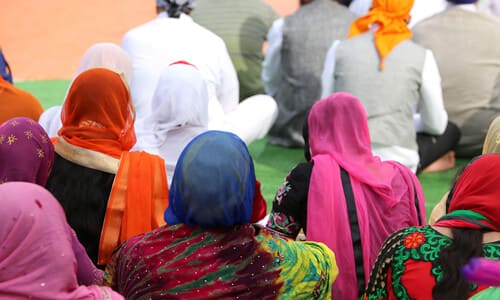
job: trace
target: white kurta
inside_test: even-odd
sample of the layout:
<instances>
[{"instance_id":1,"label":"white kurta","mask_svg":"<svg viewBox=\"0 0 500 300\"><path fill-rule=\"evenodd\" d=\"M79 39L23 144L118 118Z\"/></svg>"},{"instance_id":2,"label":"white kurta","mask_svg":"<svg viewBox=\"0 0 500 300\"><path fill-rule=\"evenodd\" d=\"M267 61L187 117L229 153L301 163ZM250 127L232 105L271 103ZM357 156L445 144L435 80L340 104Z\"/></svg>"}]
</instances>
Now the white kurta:
<instances>
[{"instance_id":1,"label":"white kurta","mask_svg":"<svg viewBox=\"0 0 500 300\"><path fill-rule=\"evenodd\" d=\"M171 64L177 61L186 61L196 66L202 74L208 86L209 104L209 128L229 131L238 135L247 143L264 136L267 132L276 118L277 110L276 104L272 98L263 96L258 99L249 99L239 105L239 90L237 77L223 40L210 31L195 23L189 16L182 14L180 18L170 18L163 12L155 19L131 30L126 33L122 41L122 46L129 54L132 60L133 71L131 89L133 100L136 107L137 115L135 128L138 137L146 132L150 131L150 125L146 121L152 112L151 100L161 72Z\"/></svg>"}]
</instances>

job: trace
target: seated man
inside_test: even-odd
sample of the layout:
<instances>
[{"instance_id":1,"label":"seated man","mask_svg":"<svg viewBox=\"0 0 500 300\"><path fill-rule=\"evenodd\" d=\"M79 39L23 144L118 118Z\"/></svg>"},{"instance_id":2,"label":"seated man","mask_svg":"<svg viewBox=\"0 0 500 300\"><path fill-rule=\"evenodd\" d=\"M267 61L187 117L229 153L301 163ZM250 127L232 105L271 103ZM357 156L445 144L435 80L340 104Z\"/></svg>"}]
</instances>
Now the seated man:
<instances>
[{"instance_id":1,"label":"seated man","mask_svg":"<svg viewBox=\"0 0 500 300\"><path fill-rule=\"evenodd\" d=\"M264 136L272 125L277 113L276 103L272 98L264 95L260 96L254 96L239 105L239 85L235 70L232 64L223 40L211 32L194 22L188 14L194 8L192 0L158 0L156 6L158 14L157 18L131 30L125 34L122 43L122 47L129 55L132 61L132 74L131 93L137 113L135 126L138 139L135 149L142 149L143 135L151 130L148 120L152 111L151 102L156 85L162 71L172 63L178 61L187 61L198 68L208 85L209 103L209 129L215 129L229 131L235 133L247 143Z\"/></svg>"},{"instance_id":2,"label":"seated man","mask_svg":"<svg viewBox=\"0 0 500 300\"><path fill-rule=\"evenodd\" d=\"M224 40L238 76L239 86L240 101L251 96L264 93L264 89L261 77L263 56L262 51L263 44L266 39L266 35L274 20L278 18L274 10L264 0L197 0L196 7L192 14L193 19L199 24L212 31Z\"/></svg>"},{"instance_id":3,"label":"seated man","mask_svg":"<svg viewBox=\"0 0 500 300\"><path fill-rule=\"evenodd\" d=\"M459 134L455 125L449 124L447 132L447 116L443 103L438 69L431 51L425 49L410 40L411 32L407 25L414 0L395 1L375 0L369 13L355 21L351 27L350 38L341 42L335 41L327 55L323 76L322 96L326 97L333 92L345 91L351 93L360 99L367 112L373 153L379 156L383 160L395 160L407 166L414 171L422 169L448 152L456 144ZM441 168L445 170L454 166L454 157L451 153L451 158L445 157L446 164ZM420 115L420 119L415 123L413 115L415 108ZM433 136L419 136L417 141L417 131Z\"/></svg>"},{"instance_id":4,"label":"seated man","mask_svg":"<svg viewBox=\"0 0 500 300\"><path fill-rule=\"evenodd\" d=\"M288 147L303 147L304 143L302 135L302 128L308 111L315 101L319 100L321 91L321 72L326 52L333 41L346 37L350 25L356 16L345 7L333 0L315 0L309 4L301 6L299 10L292 15L285 18L281 27L269 36L270 51L266 55L273 59L266 59L263 68L263 77L266 91L275 98L278 104L278 117L269 135L271 144ZM304 4L311 1L300 1ZM277 42L271 40L272 36Z\"/></svg>"},{"instance_id":5,"label":"seated man","mask_svg":"<svg viewBox=\"0 0 500 300\"><path fill-rule=\"evenodd\" d=\"M450 120L458 125L462 133L456 152L458 156L471 157L481 154L482 143L484 139L489 125L494 118L500 115L500 22L493 17L477 12L476 0L448 0L451 6L443 12L425 20L415 26L413 40L425 47L431 49L435 56L442 78L444 104Z\"/></svg>"}]
</instances>

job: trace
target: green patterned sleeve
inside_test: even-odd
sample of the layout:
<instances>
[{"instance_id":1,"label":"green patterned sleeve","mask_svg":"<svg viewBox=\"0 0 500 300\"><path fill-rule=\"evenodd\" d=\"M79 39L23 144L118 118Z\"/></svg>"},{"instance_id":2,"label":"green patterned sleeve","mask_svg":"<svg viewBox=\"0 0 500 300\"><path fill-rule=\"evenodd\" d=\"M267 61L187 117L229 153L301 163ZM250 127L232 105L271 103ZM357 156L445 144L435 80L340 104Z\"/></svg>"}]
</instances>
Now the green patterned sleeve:
<instances>
[{"instance_id":1,"label":"green patterned sleeve","mask_svg":"<svg viewBox=\"0 0 500 300\"><path fill-rule=\"evenodd\" d=\"M403 244L404 229L403 229L396 232L386 239L380 251L376 261L371 271L370 277L364 295L361 299L368 300L377 300L388 299L390 286L389 285L390 281L388 277L391 272L391 267L396 250Z\"/></svg>"}]
</instances>

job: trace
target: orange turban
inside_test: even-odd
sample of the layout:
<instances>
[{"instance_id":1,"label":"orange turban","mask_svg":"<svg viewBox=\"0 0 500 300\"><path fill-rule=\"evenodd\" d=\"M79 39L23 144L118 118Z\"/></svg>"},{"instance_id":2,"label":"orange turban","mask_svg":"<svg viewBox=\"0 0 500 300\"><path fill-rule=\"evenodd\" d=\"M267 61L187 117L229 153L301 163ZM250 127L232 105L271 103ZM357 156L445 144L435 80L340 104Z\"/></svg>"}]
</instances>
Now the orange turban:
<instances>
[{"instance_id":1,"label":"orange turban","mask_svg":"<svg viewBox=\"0 0 500 300\"><path fill-rule=\"evenodd\" d=\"M375 45L381 60L380 65L380 69L384 69L384 59L392 50L396 46L401 42L405 40L410 39L412 34L410 29L408 28L407 23L409 21L411 8L413 7L414 0L374 0L371 9L366 15L359 18L352 24L349 32L348 37L352 37L358 35L367 31L373 23L379 26L375 34Z\"/></svg>"},{"instance_id":2,"label":"orange turban","mask_svg":"<svg viewBox=\"0 0 500 300\"><path fill-rule=\"evenodd\" d=\"M103 153L119 159L123 151L128 151L134 146L136 139L134 128L134 110L128 88L121 75L109 69L101 68L93 68L82 73L73 81L63 106L61 115L62 127L58 133L70 144L87 149Z\"/></svg>"}]
</instances>

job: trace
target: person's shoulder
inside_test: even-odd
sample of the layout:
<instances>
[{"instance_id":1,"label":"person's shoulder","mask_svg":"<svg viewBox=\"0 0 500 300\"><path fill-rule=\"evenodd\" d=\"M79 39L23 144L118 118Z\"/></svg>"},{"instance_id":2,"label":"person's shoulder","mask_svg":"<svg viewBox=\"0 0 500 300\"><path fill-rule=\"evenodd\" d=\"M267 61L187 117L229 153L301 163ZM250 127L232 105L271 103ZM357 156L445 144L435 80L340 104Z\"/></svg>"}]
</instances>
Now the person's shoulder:
<instances>
[{"instance_id":1,"label":"person's shoulder","mask_svg":"<svg viewBox=\"0 0 500 300\"><path fill-rule=\"evenodd\" d=\"M213 44L214 44L218 46L222 45L221 44L225 46L223 39L216 34L200 24L193 20L191 26L191 33L193 34L193 38L195 36L211 43L211 44L206 45L209 46Z\"/></svg>"},{"instance_id":2,"label":"person's shoulder","mask_svg":"<svg viewBox=\"0 0 500 300\"><path fill-rule=\"evenodd\" d=\"M145 33L143 32L148 30L148 29L155 20L151 20L147 22L139 25L130 29L125 33L123 38L132 38L138 36L140 36Z\"/></svg>"}]
</instances>

